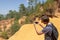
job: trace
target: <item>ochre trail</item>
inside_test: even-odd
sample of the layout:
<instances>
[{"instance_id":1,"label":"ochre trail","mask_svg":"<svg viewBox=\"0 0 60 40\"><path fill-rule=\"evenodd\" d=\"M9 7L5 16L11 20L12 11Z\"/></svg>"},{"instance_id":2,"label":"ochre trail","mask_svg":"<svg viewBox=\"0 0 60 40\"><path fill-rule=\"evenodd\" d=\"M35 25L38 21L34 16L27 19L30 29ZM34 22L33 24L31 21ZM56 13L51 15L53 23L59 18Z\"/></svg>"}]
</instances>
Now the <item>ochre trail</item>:
<instances>
[{"instance_id":1,"label":"ochre trail","mask_svg":"<svg viewBox=\"0 0 60 40\"><path fill-rule=\"evenodd\" d=\"M34 25L32 24L26 24L22 26L19 31L16 32L13 36L8 39L9 40L44 40L44 34L42 35L37 35L36 30L35 32ZM55 25L58 30L59 34L60 34L60 17L56 18L50 18L50 21ZM41 31L43 29L38 25L36 24L38 31ZM59 36L58 40L60 40L60 35Z\"/></svg>"}]
</instances>

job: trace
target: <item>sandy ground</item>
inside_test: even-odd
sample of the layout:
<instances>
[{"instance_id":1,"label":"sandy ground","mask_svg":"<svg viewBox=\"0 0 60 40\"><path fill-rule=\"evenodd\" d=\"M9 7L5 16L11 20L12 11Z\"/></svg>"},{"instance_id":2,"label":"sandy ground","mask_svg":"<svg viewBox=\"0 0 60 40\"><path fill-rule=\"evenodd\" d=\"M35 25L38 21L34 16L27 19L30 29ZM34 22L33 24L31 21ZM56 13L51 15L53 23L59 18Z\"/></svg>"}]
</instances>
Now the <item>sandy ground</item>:
<instances>
[{"instance_id":1,"label":"sandy ground","mask_svg":"<svg viewBox=\"0 0 60 40\"><path fill-rule=\"evenodd\" d=\"M8 39L9 40L44 40L44 34L42 35L37 35L35 29L34 30L34 25L32 24L26 24L22 26L19 31L16 32L13 36ZM59 34L60 34L60 17L56 18L52 18L52 20L50 17L50 21L55 25L58 30ZM43 29L38 25L36 25L39 32L40 31ZM58 40L60 40L60 35L59 36Z\"/></svg>"}]
</instances>

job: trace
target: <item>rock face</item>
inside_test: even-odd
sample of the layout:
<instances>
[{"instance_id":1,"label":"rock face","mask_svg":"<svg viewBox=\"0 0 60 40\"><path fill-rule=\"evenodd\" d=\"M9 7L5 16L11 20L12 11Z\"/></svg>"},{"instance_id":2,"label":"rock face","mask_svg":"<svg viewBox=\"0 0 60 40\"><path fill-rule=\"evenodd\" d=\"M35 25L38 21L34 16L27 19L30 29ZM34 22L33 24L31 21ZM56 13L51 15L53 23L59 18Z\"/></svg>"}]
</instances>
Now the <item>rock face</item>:
<instances>
[{"instance_id":1,"label":"rock face","mask_svg":"<svg viewBox=\"0 0 60 40\"><path fill-rule=\"evenodd\" d=\"M0 21L0 30L4 31L4 28L5 26L7 31L11 26L13 23L14 25L14 18L10 19Z\"/></svg>"},{"instance_id":2,"label":"rock face","mask_svg":"<svg viewBox=\"0 0 60 40\"><path fill-rule=\"evenodd\" d=\"M13 36L8 39L9 40L44 40L44 34L42 35L37 35L35 29L34 30L34 25L32 24L25 24L27 25L23 25L20 29L20 30L16 32ZM60 34L60 17L56 18L50 18L50 21L55 25L58 30L59 34ZM38 31L41 31L43 29L38 25L36 24ZM60 35L59 36L58 40L60 40Z\"/></svg>"},{"instance_id":3,"label":"rock face","mask_svg":"<svg viewBox=\"0 0 60 40\"><path fill-rule=\"evenodd\" d=\"M18 22L20 23L18 24L24 24L26 17L27 16L22 16L24 17L20 18Z\"/></svg>"},{"instance_id":4,"label":"rock face","mask_svg":"<svg viewBox=\"0 0 60 40\"><path fill-rule=\"evenodd\" d=\"M3 32L4 30L5 25L6 26L6 30L7 30L12 26L10 25L14 24L14 18L10 19L0 21L0 28Z\"/></svg>"}]
</instances>

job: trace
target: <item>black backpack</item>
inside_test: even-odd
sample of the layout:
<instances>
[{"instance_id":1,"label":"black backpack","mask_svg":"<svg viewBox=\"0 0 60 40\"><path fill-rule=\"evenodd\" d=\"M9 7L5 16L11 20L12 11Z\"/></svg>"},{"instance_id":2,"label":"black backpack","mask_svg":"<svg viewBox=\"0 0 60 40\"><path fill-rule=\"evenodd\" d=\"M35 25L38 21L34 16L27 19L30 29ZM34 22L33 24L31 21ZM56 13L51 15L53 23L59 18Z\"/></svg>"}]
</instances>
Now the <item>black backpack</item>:
<instances>
[{"instance_id":1,"label":"black backpack","mask_svg":"<svg viewBox=\"0 0 60 40\"><path fill-rule=\"evenodd\" d=\"M52 40L58 40L58 36L59 34L57 29L52 23L52 26L50 25L52 28L52 32L51 36Z\"/></svg>"}]
</instances>

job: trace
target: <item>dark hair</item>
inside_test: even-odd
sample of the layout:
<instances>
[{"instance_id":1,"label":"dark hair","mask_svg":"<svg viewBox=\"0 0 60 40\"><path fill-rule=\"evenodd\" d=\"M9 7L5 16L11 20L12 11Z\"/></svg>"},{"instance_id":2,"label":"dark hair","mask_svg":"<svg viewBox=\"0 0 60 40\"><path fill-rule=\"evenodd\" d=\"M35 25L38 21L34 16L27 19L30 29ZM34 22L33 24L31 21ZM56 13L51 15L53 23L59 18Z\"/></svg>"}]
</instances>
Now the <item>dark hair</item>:
<instances>
[{"instance_id":1,"label":"dark hair","mask_svg":"<svg viewBox=\"0 0 60 40\"><path fill-rule=\"evenodd\" d=\"M49 20L49 17L45 15L46 16L42 16L41 19L43 22L47 22L48 24Z\"/></svg>"}]
</instances>

